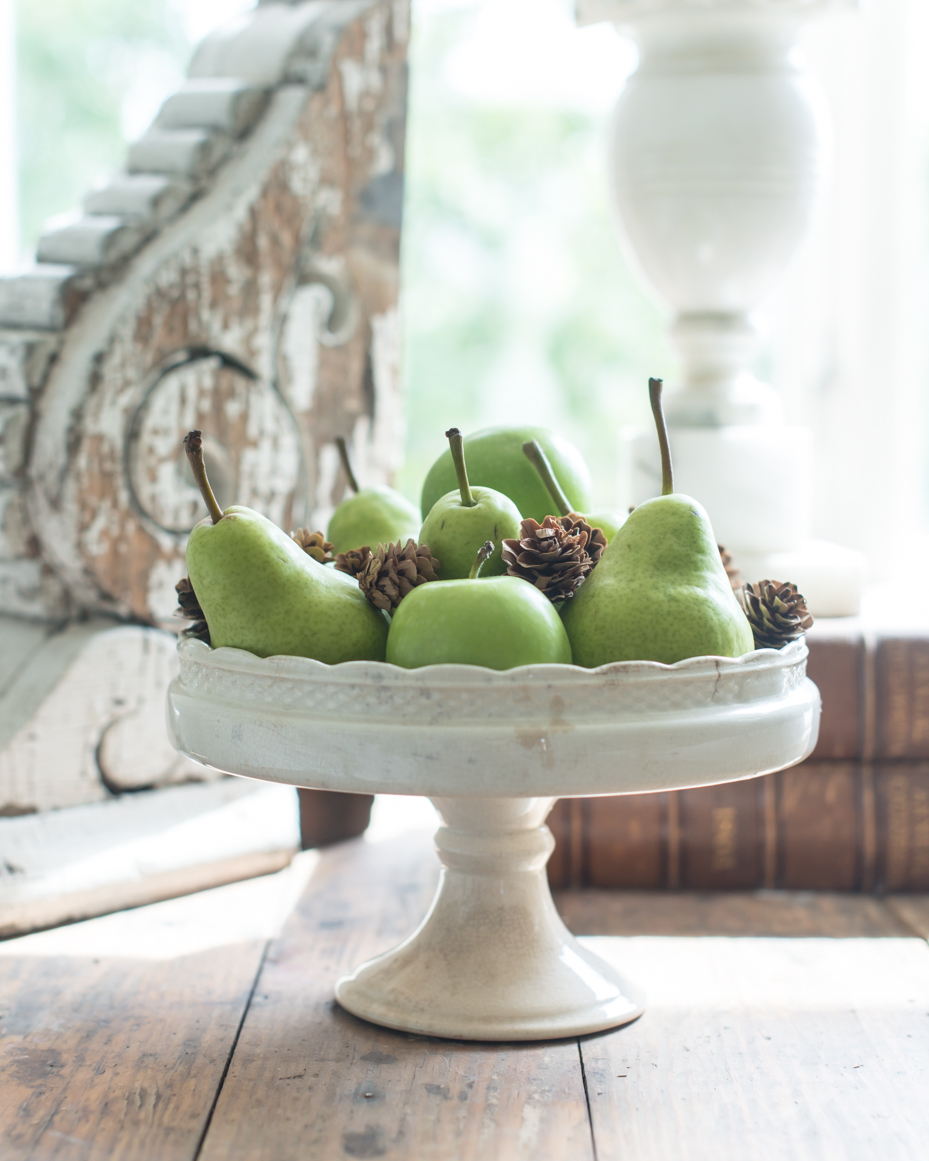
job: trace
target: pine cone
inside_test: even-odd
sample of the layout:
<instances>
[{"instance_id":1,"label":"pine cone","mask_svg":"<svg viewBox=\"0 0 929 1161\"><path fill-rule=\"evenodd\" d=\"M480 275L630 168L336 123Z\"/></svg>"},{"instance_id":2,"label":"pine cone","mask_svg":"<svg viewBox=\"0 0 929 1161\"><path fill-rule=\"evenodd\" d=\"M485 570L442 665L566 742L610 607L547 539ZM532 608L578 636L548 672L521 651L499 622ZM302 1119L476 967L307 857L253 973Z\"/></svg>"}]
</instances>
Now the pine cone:
<instances>
[{"instance_id":1,"label":"pine cone","mask_svg":"<svg viewBox=\"0 0 929 1161\"><path fill-rule=\"evenodd\" d=\"M370 603L376 608L392 613L406 595L419 585L437 579L436 572L440 563L432 556L427 545L417 545L413 539L408 539L403 548L400 541L386 546L379 544L376 552L371 553L366 565L357 575L359 585Z\"/></svg>"},{"instance_id":2,"label":"pine cone","mask_svg":"<svg viewBox=\"0 0 929 1161\"><path fill-rule=\"evenodd\" d=\"M720 556L731 586L734 592L738 595L742 587L742 582L739 569L733 562L732 556L722 545L717 545Z\"/></svg>"},{"instance_id":3,"label":"pine cone","mask_svg":"<svg viewBox=\"0 0 929 1161\"><path fill-rule=\"evenodd\" d=\"M590 559L592 567L598 562L608 543L605 535L600 528L591 526L584 515L572 512L565 517L560 518L559 522L564 528L566 520L573 522L570 527L571 533L586 532L588 540L585 546L585 550Z\"/></svg>"},{"instance_id":4,"label":"pine cone","mask_svg":"<svg viewBox=\"0 0 929 1161\"><path fill-rule=\"evenodd\" d=\"M194 622L189 626L180 632L184 638L191 637L202 640L207 644L211 644L208 626L204 615L189 579L185 577L176 584L175 589L178 595L179 607L174 614L179 618Z\"/></svg>"},{"instance_id":5,"label":"pine cone","mask_svg":"<svg viewBox=\"0 0 929 1161\"><path fill-rule=\"evenodd\" d=\"M372 552L369 545L337 554L335 561L335 569L357 578L364 570L372 557Z\"/></svg>"},{"instance_id":6,"label":"pine cone","mask_svg":"<svg viewBox=\"0 0 929 1161\"><path fill-rule=\"evenodd\" d=\"M303 528L291 533L292 539L309 555L318 562L324 564L330 563L335 559L332 552L333 544L327 541L322 533L318 531L312 532Z\"/></svg>"},{"instance_id":7,"label":"pine cone","mask_svg":"<svg viewBox=\"0 0 929 1161\"><path fill-rule=\"evenodd\" d=\"M799 594L794 584L768 580L752 584L744 584L737 595L752 628L756 648L769 648L778 649L802 636L813 624L813 619L806 606L803 596Z\"/></svg>"},{"instance_id":8,"label":"pine cone","mask_svg":"<svg viewBox=\"0 0 929 1161\"><path fill-rule=\"evenodd\" d=\"M575 514L559 518L547 515L541 525L531 518L522 521L519 539L504 539L501 553L509 575L529 581L553 602L570 599L589 574L594 562L586 550L591 527ZM597 545L597 559L603 548Z\"/></svg>"}]
</instances>

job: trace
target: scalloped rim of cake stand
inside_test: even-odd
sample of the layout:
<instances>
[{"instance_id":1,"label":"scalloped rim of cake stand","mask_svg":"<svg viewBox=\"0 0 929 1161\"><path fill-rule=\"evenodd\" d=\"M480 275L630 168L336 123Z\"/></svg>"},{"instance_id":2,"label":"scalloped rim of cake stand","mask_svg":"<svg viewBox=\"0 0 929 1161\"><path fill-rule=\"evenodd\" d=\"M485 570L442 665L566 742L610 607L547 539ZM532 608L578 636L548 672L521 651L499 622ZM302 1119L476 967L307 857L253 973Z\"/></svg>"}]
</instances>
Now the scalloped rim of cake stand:
<instances>
[{"instance_id":1,"label":"scalloped rim of cake stand","mask_svg":"<svg viewBox=\"0 0 929 1161\"><path fill-rule=\"evenodd\" d=\"M541 665L501 671L463 665L445 665L408 670L380 662L348 662L334 667L303 657L261 657L188 639L180 644L180 672L168 692L168 729L176 748L195 760L230 773L316 789L437 796L576 796L665 790L750 777L802 761L815 744L820 695L805 676L807 646L802 639L779 650L758 650L738 658L699 657L668 665L655 662L621 662L590 670L571 665Z\"/></svg>"}]
</instances>

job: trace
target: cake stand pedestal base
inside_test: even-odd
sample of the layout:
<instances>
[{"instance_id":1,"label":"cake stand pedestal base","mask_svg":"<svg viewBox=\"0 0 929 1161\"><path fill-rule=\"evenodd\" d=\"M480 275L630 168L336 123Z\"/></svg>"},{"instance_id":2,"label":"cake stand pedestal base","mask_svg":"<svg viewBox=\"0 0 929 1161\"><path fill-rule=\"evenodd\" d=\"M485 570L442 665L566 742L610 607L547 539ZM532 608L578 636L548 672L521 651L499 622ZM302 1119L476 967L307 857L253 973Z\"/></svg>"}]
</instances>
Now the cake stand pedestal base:
<instances>
[{"instance_id":1,"label":"cake stand pedestal base","mask_svg":"<svg viewBox=\"0 0 929 1161\"><path fill-rule=\"evenodd\" d=\"M400 946L368 962L338 982L335 993L340 1004L354 1015L390 1028L451 1039L487 1041L535 1040L575 1036L615 1027L636 1018L644 1009L644 992L574 940L556 912L544 870L555 843L545 821L554 798L432 798L444 822L435 839L443 868L433 905L420 927Z\"/></svg>"}]
</instances>

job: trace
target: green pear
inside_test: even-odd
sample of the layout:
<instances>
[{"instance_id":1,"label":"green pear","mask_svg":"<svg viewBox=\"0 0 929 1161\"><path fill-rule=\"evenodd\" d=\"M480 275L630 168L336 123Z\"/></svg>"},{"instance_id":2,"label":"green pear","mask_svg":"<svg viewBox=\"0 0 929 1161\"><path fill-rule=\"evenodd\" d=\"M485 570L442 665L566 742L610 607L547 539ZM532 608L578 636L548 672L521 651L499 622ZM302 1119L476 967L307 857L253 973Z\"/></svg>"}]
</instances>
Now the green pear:
<instances>
[{"instance_id":1,"label":"green pear","mask_svg":"<svg viewBox=\"0 0 929 1161\"><path fill-rule=\"evenodd\" d=\"M517 577L499 576L478 581L481 565L495 548L490 542L482 547L467 579L441 580L418 586L403 599L393 616L387 642L387 662L405 668L451 663L476 665L498 670L533 664L571 664L572 656L567 634L554 606L532 585Z\"/></svg>"},{"instance_id":2,"label":"green pear","mask_svg":"<svg viewBox=\"0 0 929 1161\"><path fill-rule=\"evenodd\" d=\"M625 521L623 516L611 510L599 510L588 513L579 513L573 510L542 447L536 439L523 442L522 451L538 473L549 494L554 510L559 516L580 515L593 529L600 528L608 544Z\"/></svg>"},{"instance_id":3,"label":"green pear","mask_svg":"<svg viewBox=\"0 0 929 1161\"><path fill-rule=\"evenodd\" d=\"M203 469L200 432L191 432L185 439L189 459L211 515L194 528L188 542L186 558L190 581L208 624L213 649L225 646L243 649L258 656L293 655L309 657L331 665L352 660L384 660L388 625L386 619L368 603L354 579L317 562L271 521L247 507L235 506L220 511Z\"/></svg>"},{"instance_id":4,"label":"green pear","mask_svg":"<svg viewBox=\"0 0 929 1161\"><path fill-rule=\"evenodd\" d=\"M421 519L417 507L392 488L381 486L360 488L351 467L345 440L339 436L335 441L352 494L341 501L329 521L326 537L333 545L333 552L340 553L364 546L386 545L400 540L403 544L410 538L418 541Z\"/></svg>"},{"instance_id":5,"label":"green pear","mask_svg":"<svg viewBox=\"0 0 929 1161\"><path fill-rule=\"evenodd\" d=\"M540 523L550 513L551 501L546 488L522 452L522 445L528 440L537 440L553 465L573 510L582 511L589 507L590 474L579 451L565 439L542 428L530 427L496 427L483 430L465 438L465 445L471 482L501 492L512 500L523 517L532 517ZM424 519L438 499L456 487L456 474L451 454L447 449L433 465L425 478L420 505Z\"/></svg>"},{"instance_id":6,"label":"green pear","mask_svg":"<svg viewBox=\"0 0 929 1161\"><path fill-rule=\"evenodd\" d=\"M478 550L488 540L497 545L483 569L484 577L505 573L506 566L502 558L502 539L518 538L521 522L520 512L507 496L490 488L470 486L464 455L462 435L456 427L446 432L459 486L437 500L428 513L420 531L420 539L440 562L438 570L439 580L468 578Z\"/></svg>"},{"instance_id":7,"label":"green pear","mask_svg":"<svg viewBox=\"0 0 929 1161\"><path fill-rule=\"evenodd\" d=\"M674 492L670 453L661 405L661 381L652 379L648 385L662 452L662 495L636 506L573 599L565 604L563 618L576 664L592 669L616 661L647 660L670 664L694 656L736 657L755 649L751 628L732 590L707 513L694 499Z\"/></svg>"}]
</instances>

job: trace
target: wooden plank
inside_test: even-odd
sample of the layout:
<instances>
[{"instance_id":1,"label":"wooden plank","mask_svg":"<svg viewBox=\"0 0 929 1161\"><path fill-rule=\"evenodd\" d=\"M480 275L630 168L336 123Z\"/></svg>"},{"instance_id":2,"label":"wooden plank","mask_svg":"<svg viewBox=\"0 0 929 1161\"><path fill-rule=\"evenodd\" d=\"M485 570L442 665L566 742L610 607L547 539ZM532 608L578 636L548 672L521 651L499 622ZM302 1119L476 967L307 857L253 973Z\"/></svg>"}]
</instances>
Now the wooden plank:
<instances>
[{"instance_id":1,"label":"wooden plank","mask_svg":"<svg viewBox=\"0 0 929 1161\"><path fill-rule=\"evenodd\" d=\"M577 1043L498 1045L466 1044L390 1032L351 1017L333 1004L333 984L339 975L406 936L426 910L438 870L429 835L381 843L355 842L325 853L303 902L268 955L204 1144L201 1161L285 1161L308 1158L373 1157L411 1161L470 1158L537 1161L592 1158L592 1149Z\"/></svg>"},{"instance_id":2,"label":"wooden plank","mask_svg":"<svg viewBox=\"0 0 929 1161\"><path fill-rule=\"evenodd\" d=\"M581 1043L598 1161L720 1161L821 1159L907 1161L924 1156L929 1126L929 948L918 939L734 939L646 938L592 940L596 950L648 984L649 1001L644 1017L625 1028Z\"/></svg>"},{"instance_id":3,"label":"wooden plank","mask_svg":"<svg viewBox=\"0 0 929 1161\"><path fill-rule=\"evenodd\" d=\"M929 940L929 895L896 895L887 897L886 903L888 908L909 931L921 938Z\"/></svg>"},{"instance_id":4,"label":"wooden plank","mask_svg":"<svg viewBox=\"0 0 929 1161\"><path fill-rule=\"evenodd\" d=\"M296 796L292 788L230 778L214 782L167 788L59 810L0 820L0 938L214 887L235 880L276 871L290 862L299 842Z\"/></svg>"},{"instance_id":5,"label":"wooden plank","mask_svg":"<svg viewBox=\"0 0 929 1161\"><path fill-rule=\"evenodd\" d=\"M109 1161L116 1158L137 1161L193 1161L257 975L263 952L317 857L314 852L299 857L297 866L279 875L0 943L0 1155L4 1161Z\"/></svg>"},{"instance_id":6,"label":"wooden plank","mask_svg":"<svg viewBox=\"0 0 929 1161\"><path fill-rule=\"evenodd\" d=\"M837 938L860 936L904 936L914 932L879 899L859 894L796 892L721 892L717 893L571 890L555 893L555 902L568 928L578 935L785 936L789 937L818 936Z\"/></svg>"}]
</instances>

